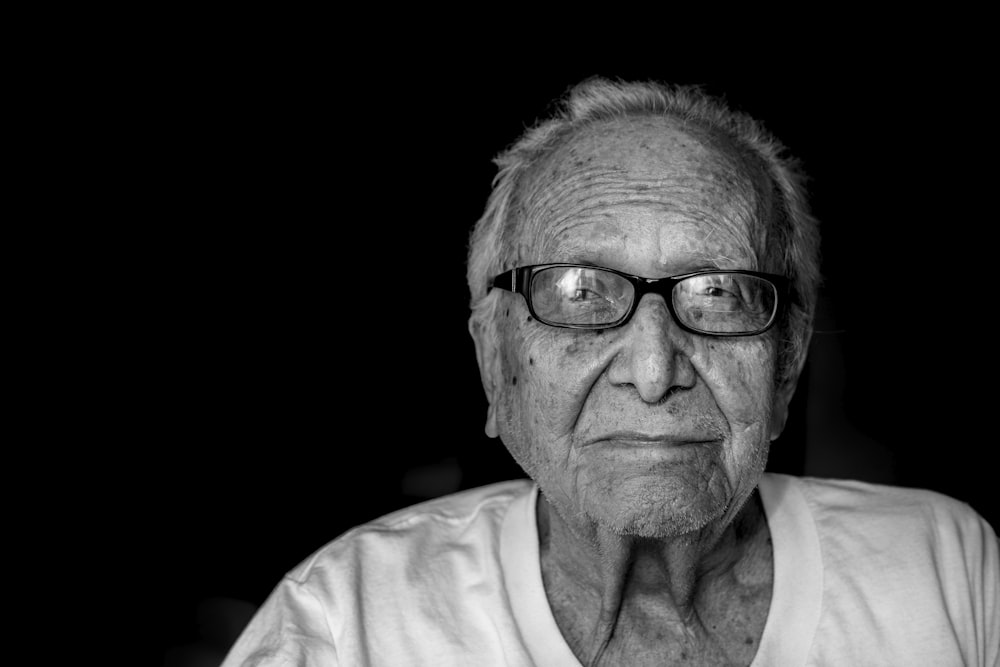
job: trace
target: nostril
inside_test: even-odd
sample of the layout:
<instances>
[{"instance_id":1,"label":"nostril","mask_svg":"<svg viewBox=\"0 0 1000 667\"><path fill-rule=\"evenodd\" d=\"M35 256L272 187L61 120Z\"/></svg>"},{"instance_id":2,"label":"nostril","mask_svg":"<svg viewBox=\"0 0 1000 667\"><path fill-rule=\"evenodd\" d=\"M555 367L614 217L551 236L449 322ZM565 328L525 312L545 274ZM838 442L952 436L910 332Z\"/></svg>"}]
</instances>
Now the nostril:
<instances>
[{"instance_id":1,"label":"nostril","mask_svg":"<svg viewBox=\"0 0 1000 667\"><path fill-rule=\"evenodd\" d=\"M667 403L674 395L683 390L690 388L677 385L675 385L668 388L664 393L653 405L661 406Z\"/></svg>"}]
</instances>

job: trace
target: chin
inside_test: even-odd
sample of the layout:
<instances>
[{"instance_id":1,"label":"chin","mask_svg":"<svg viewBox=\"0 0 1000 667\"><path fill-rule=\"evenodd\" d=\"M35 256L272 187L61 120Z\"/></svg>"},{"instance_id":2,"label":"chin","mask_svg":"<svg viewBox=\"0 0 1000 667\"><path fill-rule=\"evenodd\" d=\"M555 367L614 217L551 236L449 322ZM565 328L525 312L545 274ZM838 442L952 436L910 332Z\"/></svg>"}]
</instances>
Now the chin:
<instances>
[{"instance_id":1,"label":"chin","mask_svg":"<svg viewBox=\"0 0 1000 667\"><path fill-rule=\"evenodd\" d=\"M728 488L717 479L708 488L682 484L637 485L626 483L611 488L605 487L604 492L590 497L591 503L583 511L597 525L619 536L657 539L677 537L697 532L724 519L733 501Z\"/></svg>"},{"instance_id":2,"label":"chin","mask_svg":"<svg viewBox=\"0 0 1000 667\"><path fill-rule=\"evenodd\" d=\"M678 537L698 532L720 519L725 513L726 505L678 509L674 504L661 503L643 507L634 507L626 511L609 516L603 511L601 516L591 516L596 523L614 534L624 537L659 539Z\"/></svg>"}]
</instances>

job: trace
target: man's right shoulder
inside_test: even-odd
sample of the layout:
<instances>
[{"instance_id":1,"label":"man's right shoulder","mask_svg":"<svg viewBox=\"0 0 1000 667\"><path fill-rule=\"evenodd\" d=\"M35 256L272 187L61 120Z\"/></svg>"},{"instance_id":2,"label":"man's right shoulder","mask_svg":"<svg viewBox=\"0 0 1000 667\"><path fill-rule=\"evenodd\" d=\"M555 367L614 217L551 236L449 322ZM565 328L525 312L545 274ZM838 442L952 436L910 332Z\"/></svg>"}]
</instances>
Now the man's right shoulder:
<instances>
[{"instance_id":1,"label":"man's right shoulder","mask_svg":"<svg viewBox=\"0 0 1000 667\"><path fill-rule=\"evenodd\" d=\"M457 551L493 550L498 542L500 528L507 509L514 500L532 493L535 484L526 478L495 483L454 493L406 507L352 528L319 549L289 573L285 578L302 583L313 577L331 574L331 570L360 572L385 567L404 567Z\"/></svg>"},{"instance_id":2,"label":"man's right shoulder","mask_svg":"<svg viewBox=\"0 0 1000 667\"><path fill-rule=\"evenodd\" d=\"M530 480L517 480L471 489L404 508L354 527L321 548L285 576L258 612L231 653L228 664L253 664L264 656L285 656L286 664L305 664L305 656L322 656L326 664L470 664L468 659L497 637L497 623L506 628L513 627L500 560L500 536L511 506L535 492Z\"/></svg>"}]
</instances>

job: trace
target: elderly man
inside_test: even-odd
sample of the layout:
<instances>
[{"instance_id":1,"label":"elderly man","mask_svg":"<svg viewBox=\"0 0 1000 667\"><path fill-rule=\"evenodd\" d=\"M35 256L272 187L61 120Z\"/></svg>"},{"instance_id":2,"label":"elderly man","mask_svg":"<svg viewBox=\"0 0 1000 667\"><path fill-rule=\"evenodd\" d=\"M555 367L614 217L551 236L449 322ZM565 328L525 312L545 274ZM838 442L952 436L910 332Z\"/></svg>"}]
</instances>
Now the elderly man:
<instances>
[{"instance_id":1,"label":"elderly man","mask_svg":"<svg viewBox=\"0 0 1000 667\"><path fill-rule=\"evenodd\" d=\"M316 553L282 581L235 645L224 665L666 665L997 665L1000 660L1000 569L996 534L969 506L932 492L764 473L770 441L781 433L808 345L818 277L818 227L807 210L797 169L761 125L693 89L592 80L572 89L557 116L533 128L499 159L500 171L487 207L472 236L468 272L473 307L470 328L489 405L486 432L500 439L531 479L499 483L411 507L353 529Z\"/></svg>"}]
</instances>

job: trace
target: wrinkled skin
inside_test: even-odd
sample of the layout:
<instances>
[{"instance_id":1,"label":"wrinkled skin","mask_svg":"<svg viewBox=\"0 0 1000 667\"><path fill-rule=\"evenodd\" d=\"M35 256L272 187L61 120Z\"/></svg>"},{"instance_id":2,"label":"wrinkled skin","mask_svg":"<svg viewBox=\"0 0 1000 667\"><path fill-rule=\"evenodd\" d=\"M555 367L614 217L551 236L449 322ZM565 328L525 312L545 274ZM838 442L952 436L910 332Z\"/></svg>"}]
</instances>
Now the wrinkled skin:
<instances>
[{"instance_id":1,"label":"wrinkled skin","mask_svg":"<svg viewBox=\"0 0 1000 667\"><path fill-rule=\"evenodd\" d=\"M659 295L646 294L628 325L604 331L560 330L532 320L522 296L495 289L490 298L499 299L495 346L484 330L471 326L490 405L486 432L501 438L519 464L540 486L539 520L546 591L562 632L583 663L640 664L684 657L703 664L750 663L762 629L770 594L770 559L766 523L753 492L763 470L769 442L781 432L791 390L775 387L776 342L772 333L724 340L681 331ZM758 269L751 237L770 213L768 182L754 163L713 137L663 118L607 122L577 135L535 168L517 203L518 265L552 262L588 263L654 279L706 268Z\"/></svg>"}]
</instances>

